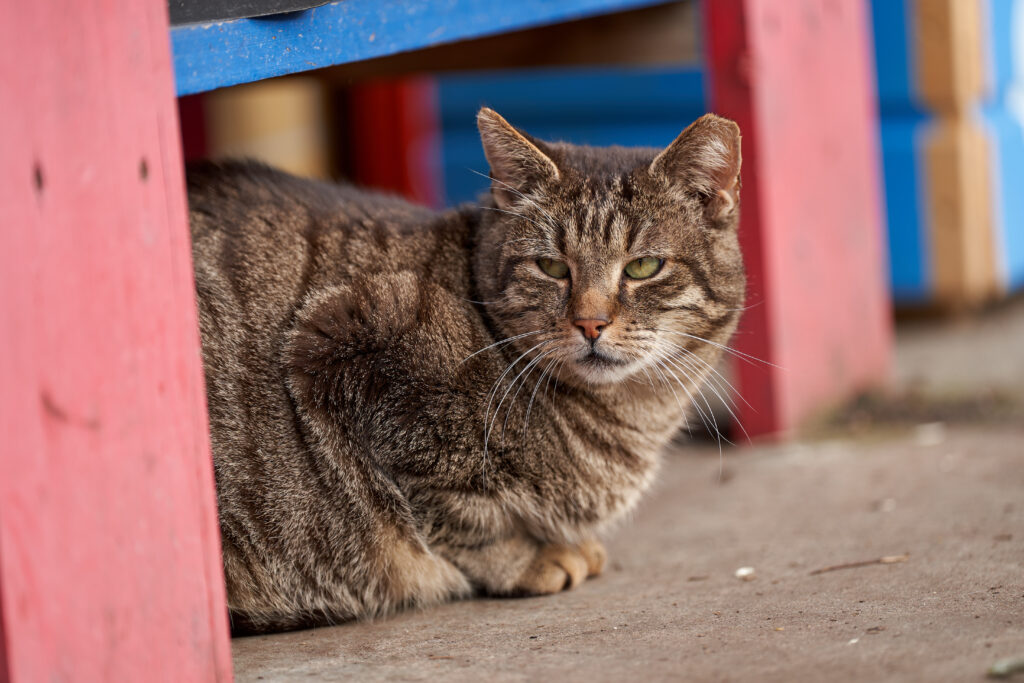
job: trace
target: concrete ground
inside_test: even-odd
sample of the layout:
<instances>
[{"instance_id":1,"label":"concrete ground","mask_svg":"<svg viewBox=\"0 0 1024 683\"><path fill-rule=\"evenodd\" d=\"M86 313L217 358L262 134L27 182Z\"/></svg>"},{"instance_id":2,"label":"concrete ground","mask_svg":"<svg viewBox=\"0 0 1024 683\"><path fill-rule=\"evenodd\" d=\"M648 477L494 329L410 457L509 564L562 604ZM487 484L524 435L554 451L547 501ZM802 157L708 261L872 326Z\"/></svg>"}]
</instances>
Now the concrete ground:
<instances>
[{"instance_id":1,"label":"concrete ground","mask_svg":"<svg viewBox=\"0 0 1024 683\"><path fill-rule=\"evenodd\" d=\"M640 676L645 680L824 680L979 681L996 658L1024 654L1024 420L1019 419L1024 398L1024 303L1016 302L968 322L915 324L901 331L894 404L876 400L851 422L846 416L811 440L792 444L726 450L722 462L716 447L690 445L669 454L655 491L642 503L634 518L610 535L608 571L575 590L548 598L466 601L380 621L232 641L237 680L511 680L620 681ZM895 556L902 561L841 568L834 566ZM755 569L752 581L737 579L734 572L743 566ZM941 423L930 417L928 397L936 397ZM917 397L909 412L899 397L908 391ZM1000 396L996 410L987 402L994 391Z\"/></svg>"}]
</instances>

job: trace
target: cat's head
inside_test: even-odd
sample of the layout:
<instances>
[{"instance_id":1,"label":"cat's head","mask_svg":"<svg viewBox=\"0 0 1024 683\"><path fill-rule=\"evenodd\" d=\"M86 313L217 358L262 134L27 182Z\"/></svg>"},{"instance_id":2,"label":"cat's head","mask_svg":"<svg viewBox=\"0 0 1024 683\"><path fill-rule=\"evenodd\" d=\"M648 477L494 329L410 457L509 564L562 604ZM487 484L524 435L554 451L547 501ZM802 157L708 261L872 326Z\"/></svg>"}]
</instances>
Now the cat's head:
<instances>
[{"instance_id":1,"label":"cat's head","mask_svg":"<svg viewBox=\"0 0 1024 683\"><path fill-rule=\"evenodd\" d=\"M692 354L708 357L731 336L744 300L745 277L736 234L739 201L740 131L736 123L708 113L689 126L665 149L595 148L539 141L512 127L498 113L486 108L478 113L478 124L493 183L474 257L475 278L489 313L505 338L519 337L511 343L541 368L549 368L563 378L589 384L605 384L633 377L640 379L699 365Z\"/></svg>"}]
</instances>

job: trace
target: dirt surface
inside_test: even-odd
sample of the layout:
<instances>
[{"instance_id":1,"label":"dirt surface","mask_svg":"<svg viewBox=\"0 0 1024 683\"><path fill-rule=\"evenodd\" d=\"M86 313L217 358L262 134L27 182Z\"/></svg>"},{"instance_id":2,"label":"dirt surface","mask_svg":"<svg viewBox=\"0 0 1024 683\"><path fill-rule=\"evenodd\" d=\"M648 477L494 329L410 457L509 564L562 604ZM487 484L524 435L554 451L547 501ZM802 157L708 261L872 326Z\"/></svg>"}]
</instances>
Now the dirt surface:
<instances>
[{"instance_id":1,"label":"dirt surface","mask_svg":"<svg viewBox=\"0 0 1024 683\"><path fill-rule=\"evenodd\" d=\"M894 378L896 386L941 398L992 394L1024 400L1024 292L1012 298L993 305L985 310L948 319L907 321L899 325L895 357Z\"/></svg>"},{"instance_id":2,"label":"dirt surface","mask_svg":"<svg viewBox=\"0 0 1024 683\"><path fill-rule=\"evenodd\" d=\"M841 440L726 451L722 477L717 449L690 447L668 456L656 489L633 518L609 537L610 568L575 591L548 598L468 601L380 621L265 637L236 639L233 644L236 675L239 681L378 680L526 681L553 678L566 681L679 680L765 681L824 680L979 681L997 658L1024 654L1024 424L980 427L930 425ZM907 553L907 561L811 574L813 570L833 565ZM754 580L744 582L734 576L740 567L754 567Z\"/></svg>"}]
</instances>

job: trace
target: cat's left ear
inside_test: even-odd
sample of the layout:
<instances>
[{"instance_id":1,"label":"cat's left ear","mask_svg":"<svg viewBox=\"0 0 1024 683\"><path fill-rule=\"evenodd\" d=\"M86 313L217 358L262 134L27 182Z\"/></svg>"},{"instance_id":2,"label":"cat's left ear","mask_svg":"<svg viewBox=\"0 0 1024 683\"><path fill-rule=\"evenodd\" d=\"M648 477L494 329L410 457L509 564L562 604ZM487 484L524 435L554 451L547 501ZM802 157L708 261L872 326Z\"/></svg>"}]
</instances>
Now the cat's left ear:
<instances>
[{"instance_id":1,"label":"cat's left ear","mask_svg":"<svg viewBox=\"0 0 1024 683\"><path fill-rule=\"evenodd\" d=\"M662 152L653 161L649 169L651 175L665 177L673 184L699 195L704 202L707 216L714 225L722 226L731 225L738 209L739 200L741 156L740 129L734 121L712 114L705 114L687 128Z\"/></svg>"}]
</instances>

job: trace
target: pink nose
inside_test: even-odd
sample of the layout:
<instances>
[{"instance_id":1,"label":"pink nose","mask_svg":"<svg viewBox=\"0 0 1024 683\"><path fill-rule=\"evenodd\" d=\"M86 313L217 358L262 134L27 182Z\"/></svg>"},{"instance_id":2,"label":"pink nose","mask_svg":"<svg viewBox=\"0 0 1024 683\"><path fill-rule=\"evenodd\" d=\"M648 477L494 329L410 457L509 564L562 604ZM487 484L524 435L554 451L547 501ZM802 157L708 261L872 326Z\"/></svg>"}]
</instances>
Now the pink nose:
<instances>
[{"instance_id":1,"label":"pink nose","mask_svg":"<svg viewBox=\"0 0 1024 683\"><path fill-rule=\"evenodd\" d=\"M600 319L576 319L573 324L580 328L585 338L595 340L599 337L603 328L610 324L610 320Z\"/></svg>"}]
</instances>

